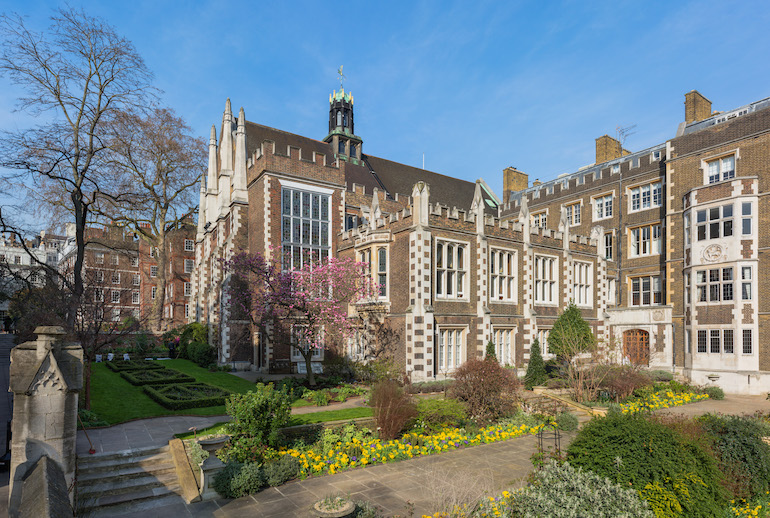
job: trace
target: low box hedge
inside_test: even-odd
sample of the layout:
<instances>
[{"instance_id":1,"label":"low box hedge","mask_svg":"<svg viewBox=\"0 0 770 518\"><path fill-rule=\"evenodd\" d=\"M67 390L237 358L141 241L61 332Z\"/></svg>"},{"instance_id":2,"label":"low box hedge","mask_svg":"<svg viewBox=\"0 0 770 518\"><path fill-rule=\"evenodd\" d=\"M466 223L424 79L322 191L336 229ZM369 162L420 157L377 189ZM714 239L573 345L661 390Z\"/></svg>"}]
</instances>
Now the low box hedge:
<instances>
[{"instance_id":1,"label":"low box hedge","mask_svg":"<svg viewBox=\"0 0 770 518\"><path fill-rule=\"evenodd\" d=\"M115 372L133 371L137 370L156 369L161 369L165 368L163 365L155 361L149 360L120 360L116 359L114 360L105 362L108 368Z\"/></svg>"},{"instance_id":2,"label":"low box hedge","mask_svg":"<svg viewBox=\"0 0 770 518\"><path fill-rule=\"evenodd\" d=\"M173 383L175 384L155 385L145 385L143 389L147 395L161 405L168 409L174 410L223 405L230 392L224 389L203 383Z\"/></svg>"},{"instance_id":3,"label":"low box hedge","mask_svg":"<svg viewBox=\"0 0 770 518\"><path fill-rule=\"evenodd\" d=\"M193 377L176 370L163 367L158 369L124 371L119 374L133 385L157 385L179 383L189 383L197 381Z\"/></svg>"}]
</instances>

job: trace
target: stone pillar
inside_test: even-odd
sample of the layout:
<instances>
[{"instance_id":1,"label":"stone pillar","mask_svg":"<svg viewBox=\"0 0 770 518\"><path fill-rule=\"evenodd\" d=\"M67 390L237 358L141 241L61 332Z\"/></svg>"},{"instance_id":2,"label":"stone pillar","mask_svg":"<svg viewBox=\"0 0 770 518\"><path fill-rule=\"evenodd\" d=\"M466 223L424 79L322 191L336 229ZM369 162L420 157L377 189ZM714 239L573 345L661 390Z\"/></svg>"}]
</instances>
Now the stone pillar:
<instances>
[{"instance_id":1,"label":"stone pillar","mask_svg":"<svg viewBox=\"0 0 770 518\"><path fill-rule=\"evenodd\" d=\"M9 516L19 516L23 479L42 456L46 456L60 467L65 477L66 487L71 487L75 476L78 396L83 384L83 351L80 345L64 345L59 341L65 333L60 326L39 327L35 330L38 340L18 345L11 352L10 389L14 394L14 409L12 421L11 466L9 497ZM71 504L73 495L69 494Z\"/></svg>"}]
</instances>

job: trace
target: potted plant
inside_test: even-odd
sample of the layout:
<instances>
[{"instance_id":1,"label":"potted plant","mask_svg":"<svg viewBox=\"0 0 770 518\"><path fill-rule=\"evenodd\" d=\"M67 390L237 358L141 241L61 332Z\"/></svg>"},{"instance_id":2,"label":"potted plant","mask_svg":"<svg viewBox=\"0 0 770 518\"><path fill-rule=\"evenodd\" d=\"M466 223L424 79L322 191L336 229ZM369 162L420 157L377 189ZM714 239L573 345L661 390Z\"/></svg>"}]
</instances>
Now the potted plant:
<instances>
[{"instance_id":1,"label":"potted plant","mask_svg":"<svg viewBox=\"0 0 770 518\"><path fill-rule=\"evenodd\" d=\"M314 504L313 509L316 517L323 518L343 518L351 516L355 510L356 506L349 498L337 495L338 496L327 496Z\"/></svg>"}]
</instances>

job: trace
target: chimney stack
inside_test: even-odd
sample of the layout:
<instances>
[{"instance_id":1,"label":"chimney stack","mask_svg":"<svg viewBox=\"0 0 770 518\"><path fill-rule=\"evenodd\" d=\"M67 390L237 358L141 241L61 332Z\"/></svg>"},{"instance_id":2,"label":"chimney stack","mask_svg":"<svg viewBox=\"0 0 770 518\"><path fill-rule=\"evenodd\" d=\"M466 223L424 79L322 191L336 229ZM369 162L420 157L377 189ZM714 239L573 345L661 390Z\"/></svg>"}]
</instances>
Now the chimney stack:
<instances>
[{"instance_id":1,"label":"chimney stack","mask_svg":"<svg viewBox=\"0 0 770 518\"><path fill-rule=\"evenodd\" d=\"M518 170L514 167L510 166L503 170L504 175L503 196L503 203L507 203L511 193L526 189L528 186L528 175L525 173Z\"/></svg>"},{"instance_id":2,"label":"chimney stack","mask_svg":"<svg viewBox=\"0 0 770 518\"><path fill-rule=\"evenodd\" d=\"M598 164L619 158L630 153L628 150L622 148L621 143L616 139L606 134L594 140L596 141L596 154L595 163Z\"/></svg>"},{"instance_id":3,"label":"chimney stack","mask_svg":"<svg viewBox=\"0 0 770 518\"><path fill-rule=\"evenodd\" d=\"M712 114L712 105L711 101L697 91L697 90L693 90L685 94L685 115L687 124L703 120L710 117Z\"/></svg>"}]
</instances>

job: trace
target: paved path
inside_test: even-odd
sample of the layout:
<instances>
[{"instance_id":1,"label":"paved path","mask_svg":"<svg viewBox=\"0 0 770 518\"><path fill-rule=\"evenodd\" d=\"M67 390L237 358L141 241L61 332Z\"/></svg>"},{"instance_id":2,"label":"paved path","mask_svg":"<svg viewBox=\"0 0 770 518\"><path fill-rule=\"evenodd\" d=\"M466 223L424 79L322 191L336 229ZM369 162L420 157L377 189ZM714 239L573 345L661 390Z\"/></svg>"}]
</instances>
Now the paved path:
<instances>
[{"instance_id":1,"label":"paved path","mask_svg":"<svg viewBox=\"0 0 770 518\"><path fill-rule=\"evenodd\" d=\"M689 417L699 416L708 413L718 413L735 415L750 414L760 411L770 414L770 400L767 399L767 395L726 395L723 400L706 399L706 400L677 407L661 410L656 413L663 414L683 415Z\"/></svg>"},{"instance_id":2,"label":"paved path","mask_svg":"<svg viewBox=\"0 0 770 518\"><path fill-rule=\"evenodd\" d=\"M90 447L89 439L97 453L115 452L138 448L159 447L167 444L177 434L186 432L192 427L202 429L224 421L228 421L230 416L224 415L214 416L172 416L142 419L104 428L92 429L85 431L79 429L77 443L77 455L82 456L88 455ZM326 407L320 407L312 406L293 408L292 414L297 415L324 411L358 407L363 406L363 398L354 398L342 403L334 403Z\"/></svg>"}]
</instances>

